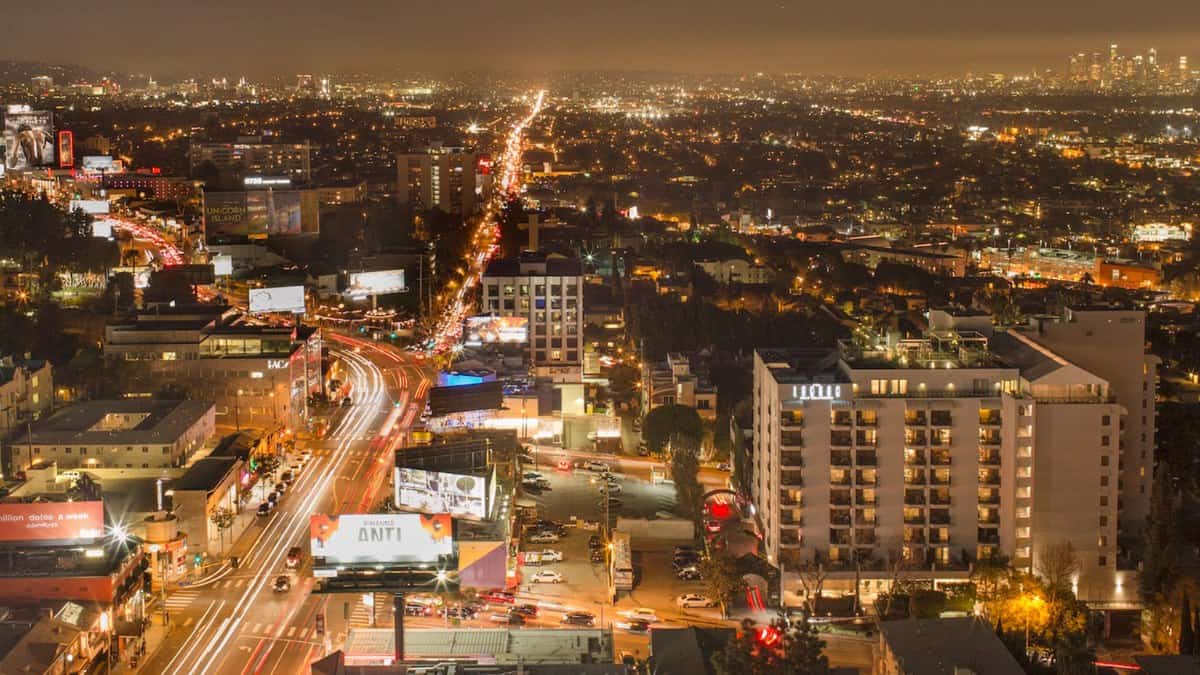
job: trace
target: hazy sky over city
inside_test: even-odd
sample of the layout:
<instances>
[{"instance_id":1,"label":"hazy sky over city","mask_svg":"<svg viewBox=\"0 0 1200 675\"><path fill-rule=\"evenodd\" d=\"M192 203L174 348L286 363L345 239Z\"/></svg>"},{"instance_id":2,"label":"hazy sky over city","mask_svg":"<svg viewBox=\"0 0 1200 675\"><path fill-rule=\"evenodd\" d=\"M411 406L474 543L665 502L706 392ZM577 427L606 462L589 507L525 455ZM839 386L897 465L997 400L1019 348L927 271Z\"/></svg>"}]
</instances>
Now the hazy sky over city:
<instances>
[{"instance_id":1,"label":"hazy sky over city","mask_svg":"<svg viewBox=\"0 0 1200 675\"><path fill-rule=\"evenodd\" d=\"M1185 0L1013 0L1003 3L979 0L862 0L818 2L811 0L508 0L457 0L449 2L398 0L191 0L111 0L102 3L63 0L50 11L36 3L16 3L5 10L6 35L0 43L0 58L72 63L165 76L199 72L257 76L312 71L448 70L490 68L543 72L564 69L647 69L736 72L759 70L843 74L955 74L1050 67L1061 71L1069 52L1106 50L1108 42L1117 42L1125 55L1156 47L1164 61L1185 53L1200 62L1200 2Z\"/></svg>"}]
</instances>

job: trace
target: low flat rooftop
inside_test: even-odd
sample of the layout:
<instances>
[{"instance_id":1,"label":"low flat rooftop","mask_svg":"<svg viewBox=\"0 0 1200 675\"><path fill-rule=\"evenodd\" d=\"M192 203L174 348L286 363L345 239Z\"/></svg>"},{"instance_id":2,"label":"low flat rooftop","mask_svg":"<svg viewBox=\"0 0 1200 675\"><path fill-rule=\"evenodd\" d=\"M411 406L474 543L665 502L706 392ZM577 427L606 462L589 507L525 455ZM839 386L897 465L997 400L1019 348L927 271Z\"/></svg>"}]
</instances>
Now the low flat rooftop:
<instances>
[{"instance_id":1,"label":"low flat rooftop","mask_svg":"<svg viewBox=\"0 0 1200 675\"><path fill-rule=\"evenodd\" d=\"M173 443L214 409L214 403L206 401L139 399L90 400L76 403L33 425L30 433L24 434L17 442L24 444L47 445L155 444L160 445Z\"/></svg>"}]
</instances>

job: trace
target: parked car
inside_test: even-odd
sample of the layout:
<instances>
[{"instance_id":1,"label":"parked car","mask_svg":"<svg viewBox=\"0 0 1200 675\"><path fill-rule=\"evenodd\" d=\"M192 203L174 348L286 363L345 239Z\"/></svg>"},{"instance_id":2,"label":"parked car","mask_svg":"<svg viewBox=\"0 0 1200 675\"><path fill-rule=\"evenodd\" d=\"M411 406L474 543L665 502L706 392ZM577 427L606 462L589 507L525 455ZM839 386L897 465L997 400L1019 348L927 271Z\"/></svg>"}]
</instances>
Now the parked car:
<instances>
[{"instance_id":1,"label":"parked car","mask_svg":"<svg viewBox=\"0 0 1200 675\"><path fill-rule=\"evenodd\" d=\"M278 575L273 582L273 590L278 593L284 593L289 591L291 587L290 578L286 575Z\"/></svg>"},{"instance_id":2,"label":"parked car","mask_svg":"<svg viewBox=\"0 0 1200 675\"><path fill-rule=\"evenodd\" d=\"M595 616L589 612L577 611L572 611L564 614L560 622L568 625L589 626L595 626Z\"/></svg>"},{"instance_id":3,"label":"parked car","mask_svg":"<svg viewBox=\"0 0 1200 675\"><path fill-rule=\"evenodd\" d=\"M273 512L275 507L273 502L265 501L258 506L257 513L258 516L265 516L269 515Z\"/></svg>"},{"instance_id":4,"label":"parked car","mask_svg":"<svg viewBox=\"0 0 1200 675\"><path fill-rule=\"evenodd\" d=\"M590 471L599 472L610 472L610 467L607 463L593 460L586 462L583 466L583 468Z\"/></svg>"},{"instance_id":5,"label":"parked car","mask_svg":"<svg viewBox=\"0 0 1200 675\"><path fill-rule=\"evenodd\" d=\"M689 566L681 569L677 570L676 575L679 580L688 581L702 581L703 577L702 574L697 566Z\"/></svg>"},{"instance_id":6,"label":"parked car","mask_svg":"<svg viewBox=\"0 0 1200 675\"><path fill-rule=\"evenodd\" d=\"M559 535L553 532L545 531L536 532L528 537L528 541L532 543L557 543L560 539Z\"/></svg>"},{"instance_id":7,"label":"parked car","mask_svg":"<svg viewBox=\"0 0 1200 675\"><path fill-rule=\"evenodd\" d=\"M703 608L707 608L716 606L715 602L706 596L694 593L680 595L676 599L676 603L679 608L692 608L696 607Z\"/></svg>"},{"instance_id":8,"label":"parked car","mask_svg":"<svg viewBox=\"0 0 1200 675\"><path fill-rule=\"evenodd\" d=\"M597 549L592 549L589 555L591 563L605 563L605 551L602 547Z\"/></svg>"},{"instance_id":9,"label":"parked car","mask_svg":"<svg viewBox=\"0 0 1200 675\"><path fill-rule=\"evenodd\" d=\"M604 544L600 536L594 534L589 537L588 545L590 549L596 549L603 548Z\"/></svg>"},{"instance_id":10,"label":"parked car","mask_svg":"<svg viewBox=\"0 0 1200 675\"><path fill-rule=\"evenodd\" d=\"M550 549L545 549L539 553L540 560L543 562L563 562L563 555L562 551Z\"/></svg>"},{"instance_id":11,"label":"parked car","mask_svg":"<svg viewBox=\"0 0 1200 675\"><path fill-rule=\"evenodd\" d=\"M545 477L539 472L532 471L526 472L522 475L522 480L532 480L536 481Z\"/></svg>"},{"instance_id":12,"label":"parked car","mask_svg":"<svg viewBox=\"0 0 1200 675\"><path fill-rule=\"evenodd\" d=\"M294 481L296 476L290 471L284 471L280 477L280 482L289 485Z\"/></svg>"},{"instance_id":13,"label":"parked car","mask_svg":"<svg viewBox=\"0 0 1200 675\"><path fill-rule=\"evenodd\" d=\"M289 569L298 567L303 558L303 552L300 546L295 546L290 548L287 554L286 565Z\"/></svg>"},{"instance_id":14,"label":"parked car","mask_svg":"<svg viewBox=\"0 0 1200 675\"><path fill-rule=\"evenodd\" d=\"M561 574L552 570L540 570L529 576L529 581L532 583L562 583L563 579Z\"/></svg>"},{"instance_id":15,"label":"parked car","mask_svg":"<svg viewBox=\"0 0 1200 675\"><path fill-rule=\"evenodd\" d=\"M622 488L620 484L615 482L609 482L602 484L601 489L603 492L606 488L608 495L620 494L622 492Z\"/></svg>"},{"instance_id":16,"label":"parked car","mask_svg":"<svg viewBox=\"0 0 1200 675\"><path fill-rule=\"evenodd\" d=\"M342 399L341 404L342 407L349 407L353 405L352 397L348 396Z\"/></svg>"},{"instance_id":17,"label":"parked car","mask_svg":"<svg viewBox=\"0 0 1200 675\"><path fill-rule=\"evenodd\" d=\"M673 550L673 555L677 556L681 554L698 554L696 547L691 545L676 545Z\"/></svg>"}]
</instances>

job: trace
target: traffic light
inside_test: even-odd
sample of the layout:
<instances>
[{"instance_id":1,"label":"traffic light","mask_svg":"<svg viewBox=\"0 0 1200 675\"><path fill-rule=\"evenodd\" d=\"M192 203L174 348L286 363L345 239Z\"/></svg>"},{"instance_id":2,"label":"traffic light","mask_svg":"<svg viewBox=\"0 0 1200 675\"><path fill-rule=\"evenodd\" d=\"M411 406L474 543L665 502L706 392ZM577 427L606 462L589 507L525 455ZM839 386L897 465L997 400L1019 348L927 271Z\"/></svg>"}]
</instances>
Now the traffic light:
<instances>
[{"instance_id":1,"label":"traffic light","mask_svg":"<svg viewBox=\"0 0 1200 675\"><path fill-rule=\"evenodd\" d=\"M198 567L202 565L203 557L201 553L196 553L194 556L194 566Z\"/></svg>"}]
</instances>

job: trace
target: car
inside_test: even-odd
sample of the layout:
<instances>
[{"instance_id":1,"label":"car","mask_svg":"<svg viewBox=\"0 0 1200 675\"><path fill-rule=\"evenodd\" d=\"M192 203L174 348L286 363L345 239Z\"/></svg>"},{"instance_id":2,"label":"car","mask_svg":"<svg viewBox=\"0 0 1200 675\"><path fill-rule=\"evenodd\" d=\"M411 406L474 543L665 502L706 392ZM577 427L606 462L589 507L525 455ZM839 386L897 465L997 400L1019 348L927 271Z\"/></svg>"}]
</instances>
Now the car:
<instances>
[{"instance_id":1,"label":"car","mask_svg":"<svg viewBox=\"0 0 1200 675\"><path fill-rule=\"evenodd\" d=\"M514 613L494 613L489 616L489 620L494 623L509 625L525 625L525 617L520 614Z\"/></svg>"},{"instance_id":2,"label":"car","mask_svg":"<svg viewBox=\"0 0 1200 675\"><path fill-rule=\"evenodd\" d=\"M65 470L57 473L56 481L72 482L80 480L82 476L81 472L74 470Z\"/></svg>"},{"instance_id":3,"label":"car","mask_svg":"<svg viewBox=\"0 0 1200 675\"><path fill-rule=\"evenodd\" d=\"M604 544L600 536L594 534L589 537L588 545L590 549L598 549L603 548Z\"/></svg>"},{"instance_id":4,"label":"car","mask_svg":"<svg viewBox=\"0 0 1200 675\"><path fill-rule=\"evenodd\" d=\"M591 550L589 557L592 563L605 563L605 550L602 548Z\"/></svg>"},{"instance_id":5,"label":"car","mask_svg":"<svg viewBox=\"0 0 1200 675\"><path fill-rule=\"evenodd\" d=\"M288 592L291 587L291 583L290 578L286 575L278 575L273 582L273 590L278 593Z\"/></svg>"},{"instance_id":6,"label":"car","mask_svg":"<svg viewBox=\"0 0 1200 675\"><path fill-rule=\"evenodd\" d=\"M286 485L293 483L296 477L291 471L284 471L280 476L280 482Z\"/></svg>"},{"instance_id":7,"label":"car","mask_svg":"<svg viewBox=\"0 0 1200 675\"><path fill-rule=\"evenodd\" d=\"M543 519L537 519L532 524L532 528L539 530L548 530L556 532L561 536L566 534L567 528L565 524L558 521Z\"/></svg>"},{"instance_id":8,"label":"car","mask_svg":"<svg viewBox=\"0 0 1200 675\"><path fill-rule=\"evenodd\" d=\"M521 483L522 488L531 492L540 492L545 489L546 485L541 482L534 480L523 480Z\"/></svg>"},{"instance_id":9,"label":"car","mask_svg":"<svg viewBox=\"0 0 1200 675\"><path fill-rule=\"evenodd\" d=\"M556 469L560 471L571 471L573 467L570 460L565 458L557 461L556 465Z\"/></svg>"},{"instance_id":10,"label":"car","mask_svg":"<svg viewBox=\"0 0 1200 675\"><path fill-rule=\"evenodd\" d=\"M586 462L583 466L583 468L590 471L599 472L610 472L610 466L606 463L593 460Z\"/></svg>"},{"instance_id":11,"label":"car","mask_svg":"<svg viewBox=\"0 0 1200 675\"><path fill-rule=\"evenodd\" d=\"M286 564L288 568L294 568L298 567L303 557L303 552L300 546L291 547L287 553Z\"/></svg>"},{"instance_id":12,"label":"car","mask_svg":"<svg viewBox=\"0 0 1200 675\"><path fill-rule=\"evenodd\" d=\"M274 484L273 491L277 493L281 496L285 493L290 486L289 484L281 481Z\"/></svg>"},{"instance_id":13,"label":"car","mask_svg":"<svg viewBox=\"0 0 1200 675\"><path fill-rule=\"evenodd\" d=\"M711 599L706 596L694 593L690 593L681 595L676 598L676 605L681 608L706 608L715 607L716 603Z\"/></svg>"},{"instance_id":14,"label":"car","mask_svg":"<svg viewBox=\"0 0 1200 675\"><path fill-rule=\"evenodd\" d=\"M564 614L560 622L568 625L589 626L595 626L595 616L589 612L579 611L572 611Z\"/></svg>"},{"instance_id":15,"label":"car","mask_svg":"<svg viewBox=\"0 0 1200 675\"><path fill-rule=\"evenodd\" d=\"M654 623L660 621L654 609L646 607L639 607L625 612L624 615L633 620L638 620L638 619Z\"/></svg>"},{"instance_id":16,"label":"car","mask_svg":"<svg viewBox=\"0 0 1200 675\"><path fill-rule=\"evenodd\" d=\"M276 505L278 501L281 496L281 493L276 491L272 491L267 497L266 501L270 502L271 504Z\"/></svg>"},{"instance_id":17,"label":"car","mask_svg":"<svg viewBox=\"0 0 1200 675\"><path fill-rule=\"evenodd\" d=\"M688 581L699 581L703 580L702 574L698 567L694 566L690 566L677 570L676 575L679 580Z\"/></svg>"},{"instance_id":18,"label":"car","mask_svg":"<svg viewBox=\"0 0 1200 675\"><path fill-rule=\"evenodd\" d=\"M529 581L532 583L563 583L563 578L561 574L552 570L540 570L529 576Z\"/></svg>"},{"instance_id":19,"label":"car","mask_svg":"<svg viewBox=\"0 0 1200 675\"><path fill-rule=\"evenodd\" d=\"M648 632L651 627L651 622L641 619L634 619L624 622L616 622L615 626L620 629L633 633L638 633L643 634Z\"/></svg>"},{"instance_id":20,"label":"car","mask_svg":"<svg viewBox=\"0 0 1200 675\"><path fill-rule=\"evenodd\" d=\"M406 601L404 607L405 616L416 616L418 617L431 616L433 611L432 607L423 603L415 603Z\"/></svg>"},{"instance_id":21,"label":"car","mask_svg":"<svg viewBox=\"0 0 1200 675\"><path fill-rule=\"evenodd\" d=\"M619 494L622 492L622 488L620 484L613 482L609 482L601 485L601 490L606 492L611 495L615 494Z\"/></svg>"},{"instance_id":22,"label":"car","mask_svg":"<svg viewBox=\"0 0 1200 675\"><path fill-rule=\"evenodd\" d=\"M697 554L698 552L697 547L690 545L678 545L673 548L673 555L678 555L686 553L689 554Z\"/></svg>"},{"instance_id":23,"label":"car","mask_svg":"<svg viewBox=\"0 0 1200 675\"><path fill-rule=\"evenodd\" d=\"M273 502L267 501L262 503L258 506L257 513L258 516L268 516L273 512L275 507Z\"/></svg>"},{"instance_id":24,"label":"car","mask_svg":"<svg viewBox=\"0 0 1200 675\"><path fill-rule=\"evenodd\" d=\"M717 470L725 472L731 472L732 468L731 464L727 462L722 462L717 465Z\"/></svg>"},{"instance_id":25,"label":"car","mask_svg":"<svg viewBox=\"0 0 1200 675\"><path fill-rule=\"evenodd\" d=\"M466 620L470 620L476 618L477 612L474 608L467 606L454 605L443 608L441 614L449 618Z\"/></svg>"},{"instance_id":26,"label":"car","mask_svg":"<svg viewBox=\"0 0 1200 675\"><path fill-rule=\"evenodd\" d=\"M634 654L623 650L620 655L620 663L628 669L636 668L637 660Z\"/></svg>"},{"instance_id":27,"label":"car","mask_svg":"<svg viewBox=\"0 0 1200 675\"><path fill-rule=\"evenodd\" d=\"M539 610L537 606L532 604L521 604L510 608L509 612L519 614L527 618L535 618L538 616Z\"/></svg>"},{"instance_id":28,"label":"car","mask_svg":"<svg viewBox=\"0 0 1200 675\"><path fill-rule=\"evenodd\" d=\"M550 549L545 549L539 553L540 560L543 562L563 562L563 555L562 551Z\"/></svg>"},{"instance_id":29,"label":"car","mask_svg":"<svg viewBox=\"0 0 1200 675\"><path fill-rule=\"evenodd\" d=\"M553 532L544 531L534 533L527 538L530 543L556 543L560 541L559 535Z\"/></svg>"},{"instance_id":30,"label":"car","mask_svg":"<svg viewBox=\"0 0 1200 675\"><path fill-rule=\"evenodd\" d=\"M545 477L540 473L531 471L532 472L526 472L522 475L522 479L525 480L536 481Z\"/></svg>"},{"instance_id":31,"label":"car","mask_svg":"<svg viewBox=\"0 0 1200 675\"><path fill-rule=\"evenodd\" d=\"M341 404L342 407L349 407L353 405L352 397L347 396L342 399Z\"/></svg>"},{"instance_id":32,"label":"car","mask_svg":"<svg viewBox=\"0 0 1200 675\"><path fill-rule=\"evenodd\" d=\"M677 574L683 569L694 568L698 570L700 559L698 558L677 558L672 561L672 565Z\"/></svg>"},{"instance_id":33,"label":"car","mask_svg":"<svg viewBox=\"0 0 1200 675\"><path fill-rule=\"evenodd\" d=\"M479 598L490 604L513 604L515 601L515 595L509 592L497 590L484 592Z\"/></svg>"}]
</instances>

